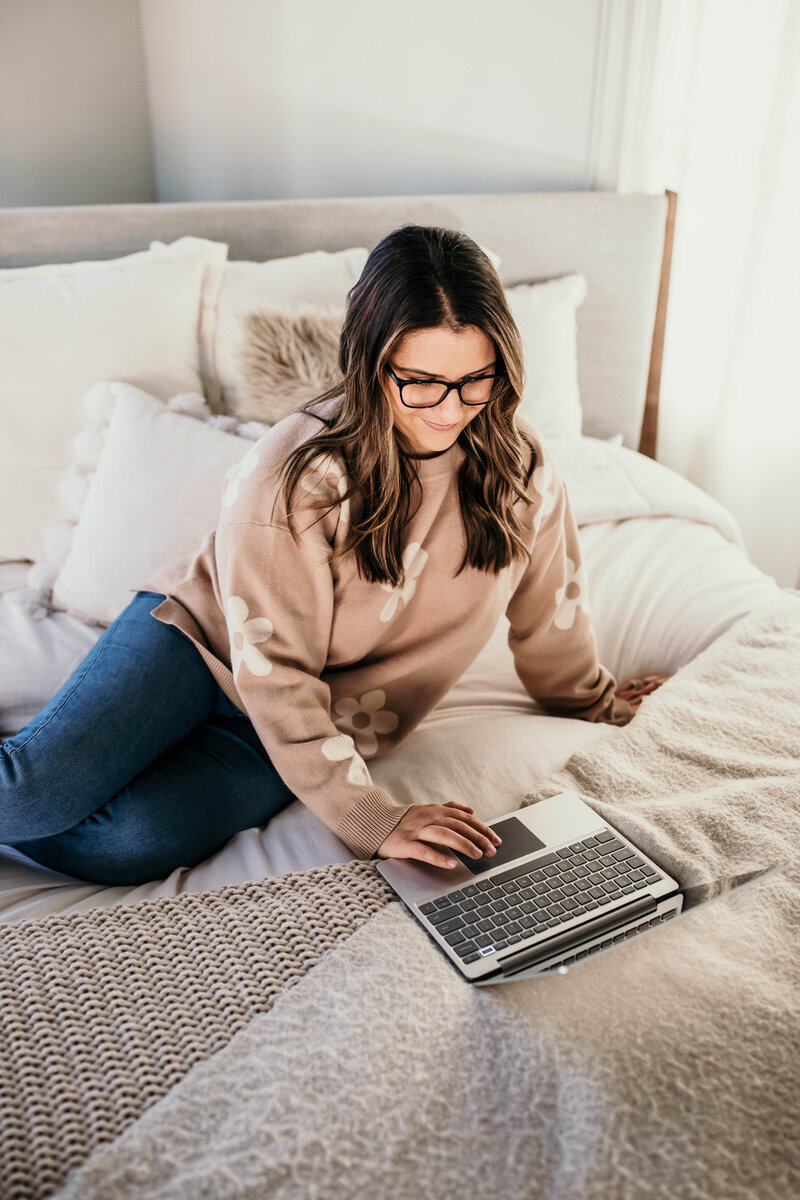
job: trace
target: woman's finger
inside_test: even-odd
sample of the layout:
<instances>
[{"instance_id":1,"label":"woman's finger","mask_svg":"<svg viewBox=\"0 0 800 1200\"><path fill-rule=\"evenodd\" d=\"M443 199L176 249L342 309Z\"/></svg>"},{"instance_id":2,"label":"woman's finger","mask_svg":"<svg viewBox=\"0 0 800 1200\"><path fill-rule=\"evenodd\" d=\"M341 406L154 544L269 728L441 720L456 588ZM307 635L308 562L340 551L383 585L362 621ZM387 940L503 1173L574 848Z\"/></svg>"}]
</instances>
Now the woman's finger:
<instances>
[{"instance_id":1,"label":"woman's finger","mask_svg":"<svg viewBox=\"0 0 800 1200\"><path fill-rule=\"evenodd\" d=\"M667 681L671 677L664 675L650 675L628 679L622 686L622 690L640 690L658 686Z\"/></svg>"},{"instance_id":2,"label":"woman's finger","mask_svg":"<svg viewBox=\"0 0 800 1200\"><path fill-rule=\"evenodd\" d=\"M470 825L455 818L441 818L419 829L417 836L426 840L450 846L473 858L479 858L486 852L490 858L496 852L492 841Z\"/></svg>"},{"instance_id":3,"label":"woman's finger","mask_svg":"<svg viewBox=\"0 0 800 1200\"><path fill-rule=\"evenodd\" d=\"M407 855L407 857L441 868L452 868L460 864L457 859L450 858L448 854L426 843L418 841L414 843L414 853Z\"/></svg>"},{"instance_id":4,"label":"woman's finger","mask_svg":"<svg viewBox=\"0 0 800 1200\"><path fill-rule=\"evenodd\" d=\"M453 818L454 820L461 821L470 826L480 835L492 844L501 844L501 839L492 828L475 816L471 814L458 818ZM446 820L450 818L443 818Z\"/></svg>"}]
</instances>

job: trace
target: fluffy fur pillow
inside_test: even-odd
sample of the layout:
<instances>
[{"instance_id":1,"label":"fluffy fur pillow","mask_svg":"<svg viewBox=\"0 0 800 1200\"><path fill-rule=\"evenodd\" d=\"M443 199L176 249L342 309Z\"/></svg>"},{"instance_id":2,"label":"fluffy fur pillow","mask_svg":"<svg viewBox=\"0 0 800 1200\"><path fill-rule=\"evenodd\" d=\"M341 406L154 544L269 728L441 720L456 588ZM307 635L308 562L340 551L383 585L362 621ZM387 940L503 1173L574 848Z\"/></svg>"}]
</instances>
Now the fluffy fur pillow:
<instances>
[{"instance_id":1,"label":"fluffy fur pillow","mask_svg":"<svg viewBox=\"0 0 800 1200\"><path fill-rule=\"evenodd\" d=\"M243 385L230 413L241 421L252 420L272 424L305 405L317 395L342 380L337 361L344 310L337 307L307 304L293 306L275 305L252 311L242 319L243 336L239 349L239 365Z\"/></svg>"}]
</instances>

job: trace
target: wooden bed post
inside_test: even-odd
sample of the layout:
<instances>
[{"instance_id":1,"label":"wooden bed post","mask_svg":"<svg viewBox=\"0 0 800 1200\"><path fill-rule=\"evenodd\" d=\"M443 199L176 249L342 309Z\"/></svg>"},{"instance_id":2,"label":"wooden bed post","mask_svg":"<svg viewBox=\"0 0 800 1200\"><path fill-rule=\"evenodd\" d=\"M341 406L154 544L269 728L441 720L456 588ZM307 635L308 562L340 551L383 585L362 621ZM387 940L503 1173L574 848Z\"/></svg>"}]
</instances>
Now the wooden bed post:
<instances>
[{"instance_id":1,"label":"wooden bed post","mask_svg":"<svg viewBox=\"0 0 800 1200\"><path fill-rule=\"evenodd\" d=\"M665 188L668 204L665 226L664 245L649 368L645 405L642 423L639 452L655 459L662 362L672 253L678 193Z\"/></svg>"}]
</instances>

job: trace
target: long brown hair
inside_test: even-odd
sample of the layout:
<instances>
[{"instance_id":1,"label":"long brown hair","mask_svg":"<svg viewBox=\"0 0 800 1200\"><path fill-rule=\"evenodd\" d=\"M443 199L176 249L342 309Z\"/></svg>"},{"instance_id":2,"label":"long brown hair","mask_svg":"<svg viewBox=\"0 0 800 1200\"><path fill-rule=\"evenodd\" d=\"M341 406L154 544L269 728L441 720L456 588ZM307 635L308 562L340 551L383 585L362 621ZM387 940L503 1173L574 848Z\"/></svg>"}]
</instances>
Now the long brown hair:
<instances>
[{"instance_id":1,"label":"long brown hair","mask_svg":"<svg viewBox=\"0 0 800 1200\"><path fill-rule=\"evenodd\" d=\"M535 448L512 419L522 397L524 374L522 343L500 280L489 258L469 236L459 230L410 224L392 231L371 250L360 278L349 291L337 362L343 380L316 397L312 404L343 397L323 429L291 450L284 461L284 500L292 533L291 503L297 484L313 459L322 454L342 461L348 488L334 503L355 495L361 507L341 553L355 552L360 577L397 586L403 584L403 532L421 504L421 488L410 441L394 423L391 405L382 385L388 363L403 338L413 330L445 326L457 332L469 325L482 330L495 345L498 373L492 398L460 432L458 440L465 453L457 478L467 548L457 574L467 565L496 573L528 553L516 501L531 503L525 491L534 466Z\"/></svg>"}]
</instances>

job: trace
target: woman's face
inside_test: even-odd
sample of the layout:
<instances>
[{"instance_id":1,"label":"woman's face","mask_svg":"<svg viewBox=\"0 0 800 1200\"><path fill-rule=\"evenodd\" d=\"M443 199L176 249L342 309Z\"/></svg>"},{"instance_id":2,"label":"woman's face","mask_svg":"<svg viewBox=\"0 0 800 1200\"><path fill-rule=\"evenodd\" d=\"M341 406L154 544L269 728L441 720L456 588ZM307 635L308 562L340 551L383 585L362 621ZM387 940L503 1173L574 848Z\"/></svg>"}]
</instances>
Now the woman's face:
<instances>
[{"instance_id":1,"label":"woman's face","mask_svg":"<svg viewBox=\"0 0 800 1200\"><path fill-rule=\"evenodd\" d=\"M489 372L495 367L496 355L493 343L483 331L473 326L466 327L457 333L445 326L415 330L406 335L390 359L389 364L401 380L433 378L457 383L465 377ZM444 401L436 407L414 410L401 403L399 388L388 373L385 377L384 387L391 403L395 424L410 440L419 454L446 450L456 441L461 431L485 407L463 405L455 388L451 390ZM433 428L433 424L447 428Z\"/></svg>"}]
</instances>

